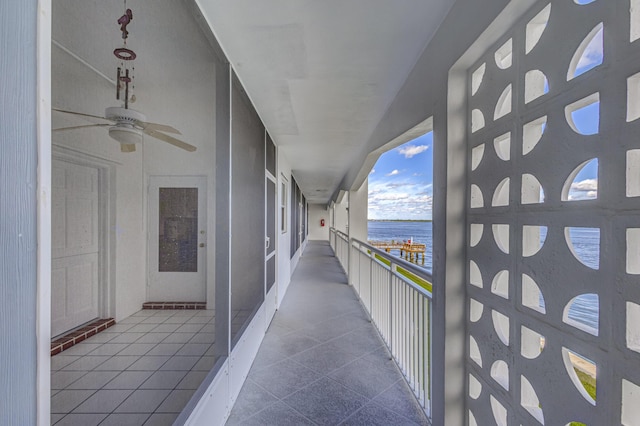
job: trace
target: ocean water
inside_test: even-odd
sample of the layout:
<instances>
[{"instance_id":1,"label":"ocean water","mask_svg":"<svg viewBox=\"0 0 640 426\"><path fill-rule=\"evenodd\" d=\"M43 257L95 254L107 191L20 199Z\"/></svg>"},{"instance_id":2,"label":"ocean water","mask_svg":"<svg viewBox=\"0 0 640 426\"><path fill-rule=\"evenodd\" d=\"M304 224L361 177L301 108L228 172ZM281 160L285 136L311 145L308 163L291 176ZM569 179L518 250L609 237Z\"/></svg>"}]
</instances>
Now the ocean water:
<instances>
[{"instance_id":1,"label":"ocean water","mask_svg":"<svg viewBox=\"0 0 640 426\"><path fill-rule=\"evenodd\" d=\"M433 245L432 238L432 222L406 222L384 221L368 221L368 239L371 241L404 241L413 238L413 242L426 244L425 260L424 265L418 264L428 270L432 271L432 249ZM399 254L395 250L392 254Z\"/></svg>"},{"instance_id":2,"label":"ocean water","mask_svg":"<svg viewBox=\"0 0 640 426\"><path fill-rule=\"evenodd\" d=\"M425 260L424 265L417 264L432 272L432 255L433 243L431 222L375 221L368 221L368 240L373 241L403 241L411 238L417 243L422 243L426 244ZM584 228L569 228L569 236L573 246L573 251L581 262L594 269L599 269L599 250L600 234L598 229ZM598 330L599 298L594 293L578 296L571 304L568 314L568 319ZM541 240L543 244L546 237L546 228L541 228ZM544 307L544 301L541 296L540 305ZM399 254L395 251L391 254Z\"/></svg>"}]
</instances>

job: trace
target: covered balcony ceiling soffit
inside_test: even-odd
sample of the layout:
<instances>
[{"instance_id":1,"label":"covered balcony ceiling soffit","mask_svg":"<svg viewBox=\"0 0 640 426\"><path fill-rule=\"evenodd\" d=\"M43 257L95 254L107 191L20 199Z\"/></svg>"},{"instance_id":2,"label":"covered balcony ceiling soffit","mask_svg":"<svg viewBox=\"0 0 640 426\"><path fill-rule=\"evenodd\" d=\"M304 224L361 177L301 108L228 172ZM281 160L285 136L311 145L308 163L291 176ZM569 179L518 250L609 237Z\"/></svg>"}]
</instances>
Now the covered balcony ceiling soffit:
<instances>
[{"instance_id":1,"label":"covered balcony ceiling soffit","mask_svg":"<svg viewBox=\"0 0 640 426\"><path fill-rule=\"evenodd\" d=\"M302 190L311 202L327 203L349 169L363 160L369 138L437 28L455 0L354 0L342 1L274 0L266 2L243 0L198 0L201 9L243 84L276 144L282 149Z\"/></svg>"},{"instance_id":2,"label":"covered balcony ceiling soffit","mask_svg":"<svg viewBox=\"0 0 640 426\"><path fill-rule=\"evenodd\" d=\"M251 99L275 142L284 152L304 193L312 202L327 203L348 171L363 160L369 138L450 7L455 0L354 0L342 1L274 0L263 2L244 0L184 0L197 2L246 89ZM178 93L188 84L213 69L213 59L201 57L203 51L210 51L189 9L167 0L130 0L127 6L134 9L135 17L129 44L140 54L136 63L136 92L141 108L155 121L169 123L184 130L192 124L178 114L172 93ZM122 13L123 2L78 2L59 0L54 9L53 39L110 79L114 79L113 47L119 43L117 28L113 21ZM55 106L100 115L106 106L115 105L113 98L98 99L93 96L78 96L73 89L57 93ZM54 62L67 81L79 81L89 72L54 45ZM180 79L168 79L172 69L179 70Z\"/></svg>"}]
</instances>

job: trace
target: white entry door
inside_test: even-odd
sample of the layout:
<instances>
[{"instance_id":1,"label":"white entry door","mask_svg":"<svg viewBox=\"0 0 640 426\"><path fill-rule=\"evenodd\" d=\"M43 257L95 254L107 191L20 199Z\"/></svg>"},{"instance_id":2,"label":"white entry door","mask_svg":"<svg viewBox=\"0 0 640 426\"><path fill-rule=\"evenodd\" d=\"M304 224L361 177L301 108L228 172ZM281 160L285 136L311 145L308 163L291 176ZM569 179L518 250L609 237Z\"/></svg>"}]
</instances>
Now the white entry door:
<instances>
[{"instance_id":1,"label":"white entry door","mask_svg":"<svg viewBox=\"0 0 640 426\"><path fill-rule=\"evenodd\" d=\"M206 244L207 238L206 223L206 177L161 177L153 176L149 178L148 263L149 267L148 302L206 302Z\"/></svg>"},{"instance_id":2,"label":"white entry door","mask_svg":"<svg viewBox=\"0 0 640 426\"><path fill-rule=\"evenodd\" d=\"M99 253L100 249L99 230L99 172L97 168L54 159L52 165L52 308L52 336L58 335L99 317Z\"/></svg>"}]
</instances>

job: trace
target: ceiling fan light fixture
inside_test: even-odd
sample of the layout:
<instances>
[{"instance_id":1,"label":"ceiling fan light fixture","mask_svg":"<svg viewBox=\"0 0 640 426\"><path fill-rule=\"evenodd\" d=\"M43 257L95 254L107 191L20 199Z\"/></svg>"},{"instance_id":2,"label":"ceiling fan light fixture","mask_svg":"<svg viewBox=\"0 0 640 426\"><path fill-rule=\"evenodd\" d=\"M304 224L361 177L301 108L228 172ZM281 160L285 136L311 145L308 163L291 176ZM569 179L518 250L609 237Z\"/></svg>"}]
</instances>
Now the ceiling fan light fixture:
<instances>
[{"instance_id":1,"label":"ceiling fan light fixture","mask_svg":"<svg viewBox=\"0 0 640 426\"><path fill-rule=\"evenodd\" d=\"M138 144L142 142L142 134L141 130L131 127L125 126L119 125L121 126L114 126L109 128L109 136L115 140L122 144L129 145L133 145Z\"/></svg>"}]
</instances>

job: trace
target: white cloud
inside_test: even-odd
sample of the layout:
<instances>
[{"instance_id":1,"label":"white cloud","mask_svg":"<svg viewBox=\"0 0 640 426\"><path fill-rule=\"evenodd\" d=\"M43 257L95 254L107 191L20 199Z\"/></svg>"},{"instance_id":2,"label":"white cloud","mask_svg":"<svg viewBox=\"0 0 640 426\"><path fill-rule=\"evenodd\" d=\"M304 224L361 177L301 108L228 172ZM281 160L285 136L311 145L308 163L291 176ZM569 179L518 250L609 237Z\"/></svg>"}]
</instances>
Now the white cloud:
<instances>
[{"instance_id":1,"label":"white cloud","mask_svg":"<svg viewBox=\"0 0 640 426\"><path fill-rule=\"evenodd\" d=\"M396 169L391 172L385 175L388 176L394 176L399 174L400 172Z\"/></svg>"},{"instance_id":2,"label":"white cloud","mask_svg":"<svg viewBox=\"0 0 640 426\"><path fill-rule=\"evenodd\" d=\"M398 150L400 154L404 156L406 158L412 158L412 157L421 153L424 152L429 149L429 145L410 145L401 148Z\"/></svg>"},{"instance_id":3,"label":"white cloud","mask_svg":"<svg viewBox=\"0 0 640 426\"><path fill-rule=\"evenodd\" d=\"M392 184L380 182L372 185L369 189L369 218L374 219L430 219L432 211L432 194L430 190L431 185L419 184L414 184L409 182Z\"/></svg>"},{"instance_id":4,"label":"white cloud","mask_svg":"<svg viewBox=\"0 0 640 426\"><path fill-rule=\"evenodd\" d=\"M579 182L575 182L571 184L571 189L569 192L569 201L582 200L592 200L598 197L598 179L586 179Z\"/></svg>"},{"instance_id":5,"label":"white cloud","mask_svg":"<svg viewBox=\"0 0 640 426\"><path fill-rule=\"evenodd\" d=\"M369 202L368 215L370 219L432 219L432 206L430 202L428 203L425 202L420 204L406 200L404 201L395 201L391 207L389 204L380 204L371 201Z\"/></svg>"},{"instance_id":6,"label":"white cloud","mask_svg":"<svg viewBox=\"0 0 640 426\"><path fill-rule=\"evenodd\" d=\"M588 192L597 191L598 187L598 179L586 179L582 181L572 183L571 188L572 191Z\"/></svg>"},{"instance_id":7,"label":"white cloud","mask_svg":"<svg viewBox=\"0 0 640 426\"><path fill-rule=\"evenodd\" d=\"M375 173L375 169L372 169L370 173L370 175Z\"/></svg>"},{"instance_id":8,"label":"white cloud","mask_svg":"<svg viewBox=\"0 0 640 426\"><path fill-rule=\"evenodd\" d=\"M578 182L574 182L571 186L569 194L569 201L578 200L584 200L593 199L597 198L598 183L598 179L586 179Z\"/></svg>"},{"instance_id":9,"label":"white cloud","mask_svg":"<svg viewBox=\"0 0 640 426\"><path fill-rule=\"evenodd\" d=\"M587 47L585 51L577 65L577 70L584 68L597 64L602 63L603 53L603 31L601 30L592 40Z\"/></svg>"},{"instance_id":10,"label":"white cloud","mask_svg":"<svg viewBox=\"0 0 640 426\"><path fill-rule=\"evenodd\" d=\"M390 182L383 186L385 190L390 189L394 189L411 186L411 185L405 182Z\"/></svg>"},{"instance_id":11,"label":"white cloud","mask_svg":"<svg viewBox=\"0 0 640 426\"><path fill-rule=\"evenodd\" d=\"M410 197L409 194L403 193L397 193L390 192L386 193L382 193L376 194L372 196L370 195L369 201L371 202L371 200L378 201L393 201L402 200L406 199Z\"/></svg>"},{"instance_id":12,"label":"white cloud","mask_svg":"<svg viewBox=\"0 0 640 426\"><path fill-rule=\"evenodd\" d=\"M388 175L397 176L393 178L386 178L381 174L375 178L369 180L368 207L369 205L369 219L432 219L432 197L433 191L432 184L424 181L418 181L400 170L395 170Z\"/></svg>"}]
</instances>

